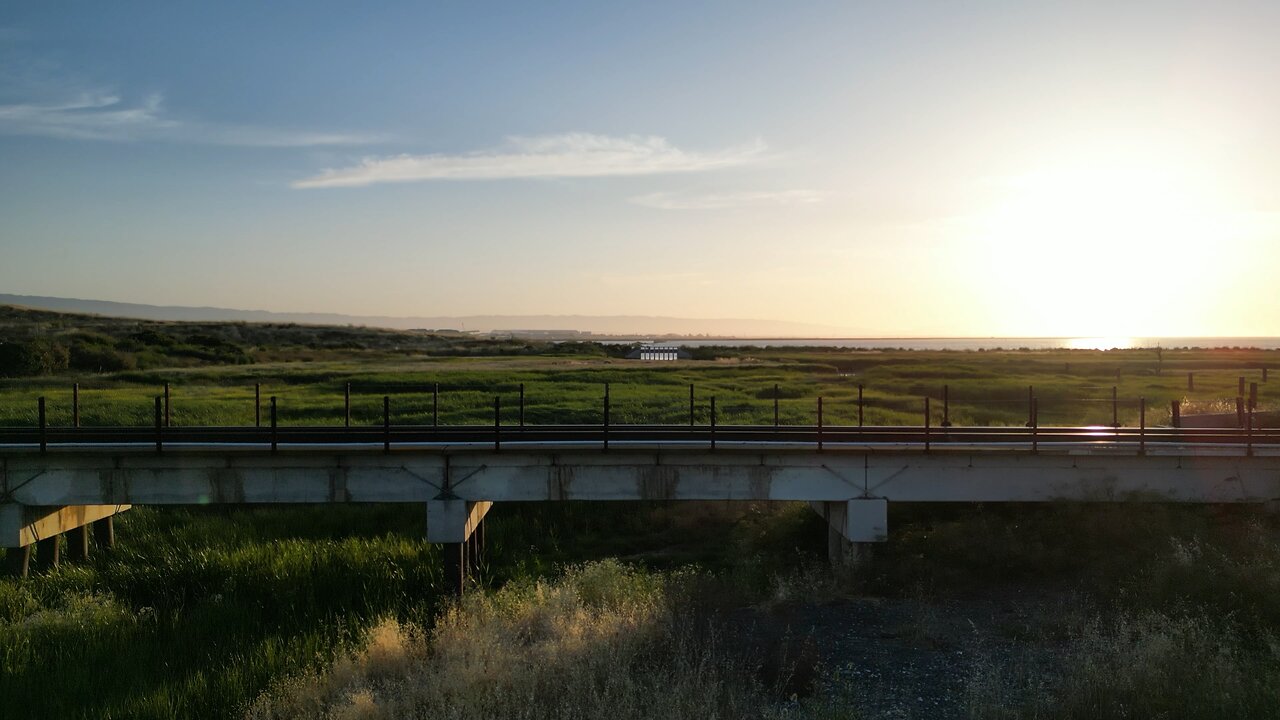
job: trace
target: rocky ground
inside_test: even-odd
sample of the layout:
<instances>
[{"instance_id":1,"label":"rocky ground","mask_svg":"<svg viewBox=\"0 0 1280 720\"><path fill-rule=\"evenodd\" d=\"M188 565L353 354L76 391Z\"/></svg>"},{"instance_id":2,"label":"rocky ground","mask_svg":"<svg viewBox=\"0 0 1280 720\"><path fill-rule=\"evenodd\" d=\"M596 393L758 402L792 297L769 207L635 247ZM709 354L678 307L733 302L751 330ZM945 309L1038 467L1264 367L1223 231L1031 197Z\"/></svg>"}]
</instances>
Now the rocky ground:
<instances>
[{"instance_id":1,"label":"rocky ground","mask_svg":"<svg viewBox=\"0 0 1280 720\"><path fill-rule=\"evenodd\" d=\"M940 599L920 597L898 598L853 597L812 604L789 605L769 612L769 622L784 626L792 638L811 638L817 661L816 676L822 678L816 692L848 696L869 720L929 719L943 720L990 715L994 706L1013 704L1033 693L1042 693L1058 672L1067 634L1088 616L1080 600L1070 592L1057 589L1000 588Z\"/></svg>"}]
</instances>

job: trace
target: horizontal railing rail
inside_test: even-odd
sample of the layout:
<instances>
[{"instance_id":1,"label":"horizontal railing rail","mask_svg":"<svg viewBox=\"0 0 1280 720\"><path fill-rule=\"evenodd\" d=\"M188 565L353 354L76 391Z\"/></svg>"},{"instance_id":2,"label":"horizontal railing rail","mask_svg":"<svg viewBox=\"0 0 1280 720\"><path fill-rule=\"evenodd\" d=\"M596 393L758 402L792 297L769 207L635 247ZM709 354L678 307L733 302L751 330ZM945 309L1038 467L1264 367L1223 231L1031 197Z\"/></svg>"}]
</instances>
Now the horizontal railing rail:
<instances>
[{"instance_id":1,"label":"horizontal railing rail","mask_svg":"<svg viewBox=\"0 0 1280 720\"><path fill-rule=\"evenodd\" d=\"M574 408L572 418L599 418L587 423L526 423L526 385L511 385L519 395L504 402L504 395L492 395L492 423L443 423L440 417L441 386L430 385L429 422L393 423L391 395L380 396L380 417L353 423L351 384L344 386L341 425L284 424L278 396L264 397L259 384L253 387L253 425L175 425L169 384L148 403L152 422L144 426L81 426L79 384L72 386L71 426L51 423L45 396L37 398L34 426L0 427L0 449L75 447L82 450L100 446L137 446L163 451L166 445L280 446L379 444L388 451L397 445L491 444L497 450L505 444L557 443L598 444L607 451L611 443L689 444L746 443L765 445L813 445L818 450L884 445L918 447L975 446L1024 447L1033 452L1058 444L1089 444L1099 447L1131 446L1143 454L1149 444L1198 446L1215 445L1243 447L1248 455L1260 446L1280 446L1280 427L1259 428L1257 389L1234 399L1236 421L1233 427L1180 427L1180 401L1175 400L1157 416L1144 398L1121 398L1114 386L1109 397L1039 397L1034 386L1018 391L1022 399L1011 399L1008 388L980 397L971 389L956 393L946 384L915 399L901 394L873 397L857 384L855 396L806 398L776 386L755 393L756 401L716 404L715 394L698 395L689 384L687 405L674 415L688 421L652 423L643 414L623 416L611 398L609 382L602 385L599 407ZM973 408L1009 408L987 418L1003 424L964 423ZM753 424L726 422L728 413L756 411ZM794 423L796 403L810 404L810 422ZM867 423L867 413L887 410L893 424ZM1095 407L1106 404L1110 412L1071 413L1070 407ZM758 423L760 406L772 408L772 423ZM780 411L784 400L788 411L785 421ZM472 396L471 419L478 413ZM667 421L673 414L668 407L662 416ZM919 424L900 422L915 416ZM1121 422L1135 418L1136 426Z\"/></svg>"}]
</instances>

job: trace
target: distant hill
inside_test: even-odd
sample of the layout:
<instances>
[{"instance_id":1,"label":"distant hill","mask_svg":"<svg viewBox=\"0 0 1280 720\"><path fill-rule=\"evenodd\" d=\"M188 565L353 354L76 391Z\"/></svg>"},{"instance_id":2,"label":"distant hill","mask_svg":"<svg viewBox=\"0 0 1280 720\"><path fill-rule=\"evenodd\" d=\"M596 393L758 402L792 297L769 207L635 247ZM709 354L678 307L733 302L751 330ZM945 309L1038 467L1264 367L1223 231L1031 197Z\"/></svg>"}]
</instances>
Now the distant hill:
<instances>
[{"instance_id":1,"label":"distant hill","mask_svg":"<svg viewBox=\"0 0 1280 720\"><path fill-rule=\"evenodd\" d=\"M698 319L650 316L524 315L497 315L422 317L360 316L320 313L291 313L206 307L162 306L69 298L0 294L0 303L56 311L153 320L198 322L227 321L294 323L317 325L354 325L395 329L453 329L480 332L504 331L518 334L522 331L543 336L571 335L578 333L630 336L663 336L706 335L716 337L851 337L859 334L851 329L796 322L745 319Z\"/></svg>"}]
</instances>

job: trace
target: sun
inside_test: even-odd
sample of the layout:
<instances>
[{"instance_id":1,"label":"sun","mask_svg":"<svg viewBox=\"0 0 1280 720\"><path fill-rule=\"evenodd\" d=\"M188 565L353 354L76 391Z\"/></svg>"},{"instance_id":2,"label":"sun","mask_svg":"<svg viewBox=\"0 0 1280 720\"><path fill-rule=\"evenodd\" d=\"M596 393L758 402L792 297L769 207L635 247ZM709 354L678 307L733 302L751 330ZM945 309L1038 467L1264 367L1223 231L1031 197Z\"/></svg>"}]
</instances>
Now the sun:
<instances>
[{"instance_id":1,"label":"sun","mask_svg":"<svg viewBox=\"0 0 1280 720\"><path fill-rule=\"evenodd\" d=\"M1063 158L1006 179L996 185L987 208L973 216L968 247L973 254L963 264L976 281L972 285L986 301L988 313L1012 334L1118 336L1161 334L1174 327L1197 325L1205 309L1179 300L1185 283L1221 282L1215 275L1224 243L1236 234L1234 216L1214 185L1213 177L1187 163L1175 163L1168 157L1147 157L1110 153Z\"/></svg>"}]
</instances>

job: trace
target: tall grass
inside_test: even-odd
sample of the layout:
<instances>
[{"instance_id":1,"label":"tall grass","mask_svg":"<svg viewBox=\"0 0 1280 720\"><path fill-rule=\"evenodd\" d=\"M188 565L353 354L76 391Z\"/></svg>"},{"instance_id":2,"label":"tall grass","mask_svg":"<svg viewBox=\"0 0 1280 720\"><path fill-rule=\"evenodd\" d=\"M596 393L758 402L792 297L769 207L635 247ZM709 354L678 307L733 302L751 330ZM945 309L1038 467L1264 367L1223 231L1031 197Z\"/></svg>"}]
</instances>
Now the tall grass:
<instances>
[{"instance_id":1,"label":"tall grass","mask_svg":"<svg viewBox=\"0 0 1280 720\"><path fill-rule=\"evenodd\" d=\"M612 560L571 568L561 579L511 585L494 593L471 596L447 610L430 629L388 621L371 630L361 650L345 656L323 670L282 682L255 702L245 717L255 720L430 717L467 718L613 718L619 720L771 717L779 713L778 691L795 671L795 654L769 658L716 636L715 627L698 627L708 618L689 612L681 598L694 579L686 574L662 575L638 571ZM772 688L760 671L770 662L781 660L781 667L772 674Z\"/></svg>"},{"instance_id":2,"label":"tall grass","mask_svg":"<svg viewBox=\"0 0 1280 720\"><path fill-rule=\"evenodd\" d=\"M0 577L0 697L22 717L91 718L221 718L236 715L273 680L306 672L357 646L368 629L388 617L412 627L429 627L441 605L442 573L437 549L423 540L423 511L415 506L328 506L324 507L176 508L136 508L118 518L118 548L95 554L89 563L67 563L24 580ZM796 521L809 518L802 506L783 510L786 521L776 528L763 506L684 503L556 504L510 502L487 517L486 557L478 582L524 588L571 562L621 555L658 567L674 568L693 563L724 569L737 566L735 585L751 593L764 586L810 528Z\"/></svg>"},{"instance_id":3,"label":"tall grass","mask_svg":"<svg viewBox=\"0 0 1280 720\"><path fill-rule=\"evenodd\" d=\"M1086 561L1098 561L1104 547L1111 547L1115 558L1061 573L1075 561L1058 565L1057 575L1073 579L1089 591L1090 604L1077 609L1071 620L1088 619L1057 628L1065 643L1056 677L1008 677L1009 670L979 662L969 683L969 714L976 718L1015 718L1133 720L1148 718L1274 718L1280 715L1280 548L1275 520L1249 511L1187 508L1131 510L1125 525L1112 513L1109 532L1063 545L1079 550Z\"/></svg>"}]
</instances>

